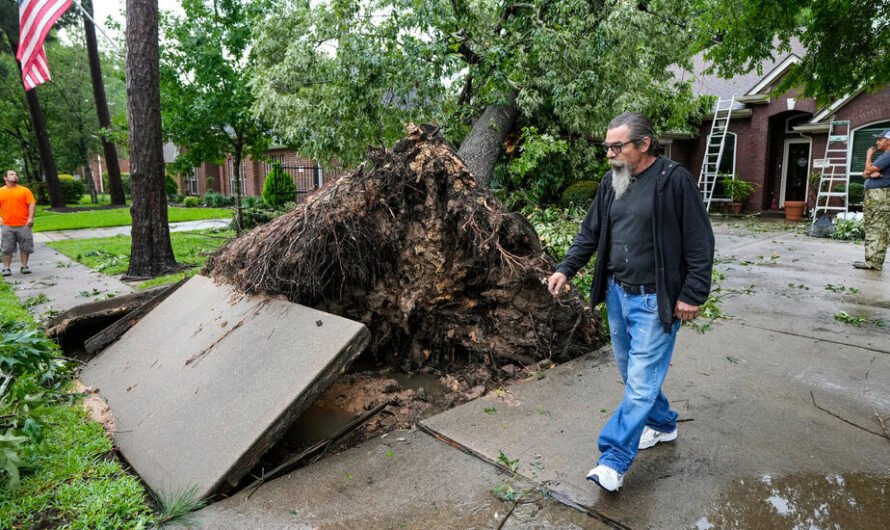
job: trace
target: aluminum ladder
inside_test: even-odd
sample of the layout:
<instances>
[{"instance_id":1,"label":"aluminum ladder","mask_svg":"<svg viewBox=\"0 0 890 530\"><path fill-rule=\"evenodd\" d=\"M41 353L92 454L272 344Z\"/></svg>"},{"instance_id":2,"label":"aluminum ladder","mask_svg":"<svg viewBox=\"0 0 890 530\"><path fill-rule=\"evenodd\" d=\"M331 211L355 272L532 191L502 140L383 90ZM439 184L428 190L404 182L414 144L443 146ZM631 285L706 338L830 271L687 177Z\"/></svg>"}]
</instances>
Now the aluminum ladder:
<instances>
[{"instance_id":1,"label":"aluminum ladder","mask_svg":"<svg viewBox=\"0 0 890 530\"><path fill-rule=\"evenodd\" d=\"M820 213L825 214L844 212L848 211L849 174L848 169L850 132L850 120L832 120L830 125L826 143L825 155L816 196L816 202L813 212L813 223L819 218ZM837 189L842 185L843 191ZM840 201L833 201L833 199L840 199Z\"/></svg>"},{"instance_id":2,"label":"aluminum ladder","mask_svg":"<svg viewBox=\"0 0 890 530\"><path fill-rule=\"evenodd\" d=\"M729 99L718 99L715 109L710 132L707 138L706 150L703 158L698 185L704 203L708 212L714 196L714 191L719 175L719 169L722 159L727 131L729 127L732 111L735 104L735 97L733 96Z\"/></svg>"}]
</instances>

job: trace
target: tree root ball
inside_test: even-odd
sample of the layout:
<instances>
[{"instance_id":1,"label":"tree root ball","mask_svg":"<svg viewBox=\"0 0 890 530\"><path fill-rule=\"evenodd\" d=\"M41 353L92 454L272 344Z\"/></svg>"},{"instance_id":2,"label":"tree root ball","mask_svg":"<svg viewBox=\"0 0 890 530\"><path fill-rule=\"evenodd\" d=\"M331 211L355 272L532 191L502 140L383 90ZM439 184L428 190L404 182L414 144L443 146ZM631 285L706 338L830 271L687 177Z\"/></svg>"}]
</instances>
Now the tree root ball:
<instances>
[{"instance_id":1,"label":"tree root ball","mask_svg":"<svg viewBox=\"0 0 890 530\"><path fill-rule=\"evenodd\" d=\"M456 363L481 363L494 367L508 363L527 365L547 358L559 362L596 349L598 340L594 313L574 290L555 300L547 291L546 279L553 270L553 262L545 255L535 231L524 217L507 211L489 190L481 189L467 167L432 126L410 124L407 136L391 149L372 149L367 160L354 172L321 189L293 211L230 241L209 259L204 273L246 292L280 295L291 301L362 322L372 331L372 352L379 359L410 369L426 366L445 368Z\"/></svg>"}]
</instances>

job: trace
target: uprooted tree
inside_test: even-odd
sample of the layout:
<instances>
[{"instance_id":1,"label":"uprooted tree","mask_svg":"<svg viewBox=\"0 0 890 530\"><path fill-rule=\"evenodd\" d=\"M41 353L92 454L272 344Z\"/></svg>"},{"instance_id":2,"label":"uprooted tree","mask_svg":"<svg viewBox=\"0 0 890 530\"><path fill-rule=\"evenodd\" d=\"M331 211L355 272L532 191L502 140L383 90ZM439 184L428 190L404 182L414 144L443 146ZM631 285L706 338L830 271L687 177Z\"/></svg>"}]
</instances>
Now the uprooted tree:
<instances>
[{"instance_id":1,"label":"uprooted tree","mask_svg":"<svg viewBox=\"0 0 890 530\"><path fill-rule=\"evenodd\" d=\"M574 290L555 301L548 292L544 281L554 266L544 255L535 231L524 218L506 210L488 190L483 188L434 127L408 125L408 136L390 149L372 149L368 160L353 172L319 191L294 211L229 242L209 260L204 273L247 292L281 295L292 301L363 322L372 332L372 349L378 358L413 368L423 365L445 366L455 362L481 362L495 366L508 362L527 364L546 358L560 361L590 351L596 346L597 336L592 312Z\"/></svg>"}]
</instances>

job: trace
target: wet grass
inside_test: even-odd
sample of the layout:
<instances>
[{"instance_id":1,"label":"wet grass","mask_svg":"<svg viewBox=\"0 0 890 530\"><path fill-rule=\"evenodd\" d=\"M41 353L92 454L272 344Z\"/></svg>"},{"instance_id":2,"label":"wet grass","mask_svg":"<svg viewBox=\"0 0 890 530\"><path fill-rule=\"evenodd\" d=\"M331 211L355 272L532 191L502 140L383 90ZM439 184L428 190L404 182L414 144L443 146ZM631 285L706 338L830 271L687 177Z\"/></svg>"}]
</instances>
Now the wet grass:
<instances>
[{"instance_id":1,"label":"wet grass","mask_svg":"<svg viewBox=\"0 0 890 530\"><path fill-rule=\"evenodd\" d=\"M146 491L136 477L124 471L119 461L113 457L112 444L100 424L90 420L78 403L79 397L70 393L70 367L57 363L58 352L50 342L32 334L20 334L21 346L15 354L21 362L28 355L39 355L55 360L48 364L37 364L25 371L12 372L17 375L0 402L0 438L5 464L0 471L0 528L147 528L155 524L156 518L151 509ZM19 302L9 284L0 281L0 322L11 323L17 331L37 330L36 322Z\"/></svg>"},{"instance_id":2,"label":"wet grass","mask_svg":"<svg viewBox=\"0 0 890 530\"><path fill-rule=\"evenodd\" d=\"M129 226L132 222L129 208L124 207L120 208L101 210L91 210L63 213L50 211L43 207L39 207L35 217L34 231L39 232L125 226ZM226 219L231 218L232 212L230 208L196 208L168 207L168 214L169 222L177 222L216 219Z\"/></svg>"},{"instance_id":3,"label":"wet grass","mask_svg":"<svg viewBox=\"0 0 890 530\"><path fill-rule=\"evenodd\" d=\"M68 240L52 242L47 245L74 260L102 273L112 276L124 274L128 270L131 240L129 236L120 235L111 237ZM192 276L197 273L211 254L226 241L235 235L233 230L203 230L191 232L172 232L171 238L174 254L178 263L191 266L188 270L156 278L140 284L138 289L173 283L183 278Z\"/></svg>"}]
</instances>

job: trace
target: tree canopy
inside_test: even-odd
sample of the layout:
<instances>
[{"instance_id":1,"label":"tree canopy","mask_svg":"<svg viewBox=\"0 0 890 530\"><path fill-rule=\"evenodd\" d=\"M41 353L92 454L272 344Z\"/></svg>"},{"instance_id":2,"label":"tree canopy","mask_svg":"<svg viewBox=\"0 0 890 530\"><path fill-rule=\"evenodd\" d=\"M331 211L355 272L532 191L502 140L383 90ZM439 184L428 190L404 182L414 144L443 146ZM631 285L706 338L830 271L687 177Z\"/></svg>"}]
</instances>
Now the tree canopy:
<instances>
[{"instance_id":1,"label":"tree canopy","mask_svg":"<svg viewBox=\"0 0 890 530\"><path fill-rule=\"evenodd\" d=\"M253 25L269 10L270 1L262 0L183 0L184 17L168 14L161 25L166 39L162 50L161 71L162 105L165 135L183 150L177 161L180 171L187 171L205 161L224 163L227 155L233 156L235 176L240 178L240 162L245 155L263 156L272 139L269 130L252 112L254 93L249 83L251 72L250 42ZM240 214L240 179L236 177L234 188L236 199L236 217Z\"/></svg>"},{"instance_id":2,"label":"tree canopy","mask_svg":"<svg viewBox=\"0 0 890 530\"><path fill-rule=\"evenodd\" d=\"M673 77L670 65L686 66L692 43L691 33L657 23L634 2L541 0L519 3L490 0L371 0L366 2L291 0L280 3L277 13L262 24L256 37L255 109L288 142L304 154L324 162L336 158L349 165L363 158L368 145L389 144L403 135L405 122L435 122L450 141L459 145L483 110L494 104L515 107L520 112L515 132L524 142L509 157L520 161L521 171L500 168L500 182L520 185L551 179L550 192L569 178L595 172L597 165L593 142L603 137L608 120L624 110L646 111L661 129L687 130L689 118L700 110L686 85ZM680 17L688 16L687 1L659 0L652 5Z\"/></svg>"},{"instance_id":3,"label":"tree canopy","mask_svg":"<svg viewBox=\"0 0 890 530\"><path fill-rule=\"evenodd\" d=\"M718 1L696 0L694 8L698 36L697 49L703 50L706 58L714 63L716 72L725 78L756 69L777 50L787 52L796 39L808 50L801 62L793 66L781 84L780 90L795 87L802 88L805 95L816 98L821 105L860 89L874 91L884 88L890 81L890 2L862 0L793 0L778 2L763 0Z\"/></svg>"}]
</instances>

